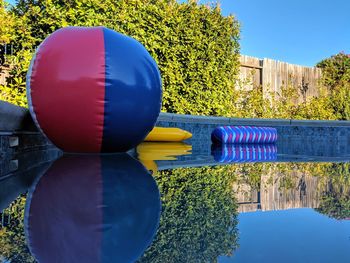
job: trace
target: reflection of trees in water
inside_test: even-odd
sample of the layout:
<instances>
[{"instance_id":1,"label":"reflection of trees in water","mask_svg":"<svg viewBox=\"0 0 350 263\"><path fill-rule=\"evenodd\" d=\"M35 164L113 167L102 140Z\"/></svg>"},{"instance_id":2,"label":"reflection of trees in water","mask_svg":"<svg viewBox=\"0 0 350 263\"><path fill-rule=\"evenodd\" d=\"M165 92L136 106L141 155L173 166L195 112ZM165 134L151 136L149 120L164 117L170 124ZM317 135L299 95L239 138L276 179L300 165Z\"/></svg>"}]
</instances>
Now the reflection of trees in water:
<instances>
[{"instance_id":1,"label":"reflection of trees in water","mask_svg":"<svg viewBox=\"0 0 350 263\"><path fill-rule=\"evenodd\" d=\"M319 208L315 209L318 212L326 215L329 217L337 219L350 219L350 198L349 194L348 194L344 196L340 193L329 192L325 192L322 196L320 201L320 205Z\"/></svg>"},{"instance_id":2,"label":"reflection of trees in water","mask_svg":"<svg viewBox=\"0 0 350 263\"><path fill-rule=\"evenodd\" d=\"M276 164L260 163L258 164L247 164L208 168L185 168L161 172L155 176L161 192L163 208L160 226L155 240L139 262L210 262L215 261L219 255L229 255L237 246L238 241L237 224L237 203L233 197L233 193L232 184L248 185L250 189L261 190L263 181L264 187L275 184L282 195L286 195L292 191L304 196L312 191L316 191L318 207L316 211L337 219L350 218L350 177L349 164L320 164L302 163ZM11 206L11 219L9 224L0 228L0 255L15 262L34 262L25 243L23 221L25 198L21 195ZM308 177L317 178L317 183L312 190L307 182Z\"/></svg>"},{"instance_id":3,"label":"reflection of trees in water","mask_svg":"<svg viewBox=\"0 0 350 263\"><path fill-rule=\"evenodd\" d=\"M237 223L237 206L234 199L231 184L233 176L234 166L230 167L226 167L200 168L184 168L168 171L163 171L155 176L161 192L163 208L160 225L155 241L140 260L140 262L216 262L219 255L231 255L233 250L237 247L238 232L236 227Z\"/></svg>"},{"instance_id":4,"label":"reflection of trees in water","mask_svg":"<svg viewBox=\"0 0 350 263\"><path fill-rule=\"evenodd\" d=\"M327 170L328 176L324 183L322 187L322 191L320 199L320 206L315 210L320 213L324 214L332 218L339 219L350 219L350 168L349 163L344 163L342 164L334 164L329 166Z\"/></svg>"},{"instance_id":5,"label":"reflection of trees in water","mask_svg":"<svg viewBox=\"0 0 350 263\"><path fill-rule=\"evenodd\" d=\"M28 263L35 262L31 255L30 256L29 250L26 244L24 230L24 225L23 221L24 217L25 196L20 196L15 200L7 210L11 210L11 218L8 223L0 227L0 255L7 259L11 260L11 262L15 262Z\"/></svg>"},{"instance_id":6,"label":"reflection of trees in water","mask_svg":"<svg viewBox=\"0 0 350 263\"><path fill-rule=\"evenodd\" d=\"M164 171L155 176L162 194L163 210L160 227L155 241L139 262L212 262L220 255L230 254L237 247L236 214L237 208L236 201L232 197L232 190L244 192L246 184L251 191L269 191L269 187L274 186L277 192L281 207L285 209L294 205L301 207L313 207L322 206L325 185L330 182L337 182L338 192L340 186L346 184L350 190L349 168L349 164L311 163L258 163L254 164L244 164L211 168L196 168L178 169L170 171ZM348 207L342 206L342 212L349 211ZM265 196L259 195L257 199L261 200ZM331 191L335 191L333 186Z\"/></svg>"},{"instance_id":7,"label":"reflection of trees in water","mask_svg":"<svg viewBox=\"0 0 350 263\"><path fill-rule=\"evenodd\" d=\"M215 168L187 168L161 172L155 176L161 192L163 207L161 222L156 239L146 253L139 261L143 262L213 262L221 255L230 255L237 246L237 206L234 200L230 182L232 177L229 171L231 168L227 166ZM11 205L17 211L13 214L9 225L0 229L0 255L15 262L35 262L30 255L25 240L23 221L24 213L25 197L20 197Z\"/></svg>"}]
</instances>

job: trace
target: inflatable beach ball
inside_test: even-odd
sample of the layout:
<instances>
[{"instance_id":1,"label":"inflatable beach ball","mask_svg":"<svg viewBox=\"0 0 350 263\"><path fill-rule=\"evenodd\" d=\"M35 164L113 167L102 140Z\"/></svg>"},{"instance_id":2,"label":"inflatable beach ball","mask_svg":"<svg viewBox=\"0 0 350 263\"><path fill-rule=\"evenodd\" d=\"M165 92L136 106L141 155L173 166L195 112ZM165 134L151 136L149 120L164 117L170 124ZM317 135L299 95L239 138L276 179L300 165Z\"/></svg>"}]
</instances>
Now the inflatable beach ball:
<instances>
[{"instance_id":1,"label":"inflatable beach ball","mask_svg":"<svg viewBox=\"0 0 350 263\"><path fill-rule=\"evenodd\" d=\"M141 43L132 38L103 27L86 28L82 27L67 27L56 31L44 40L35 53L27 77L27 93L30 112L39 129L58 147L67 152L117 152L126 151L138 145L154 127L161 108L161 79L157 64Z\"/></svg>"}]
</instances>

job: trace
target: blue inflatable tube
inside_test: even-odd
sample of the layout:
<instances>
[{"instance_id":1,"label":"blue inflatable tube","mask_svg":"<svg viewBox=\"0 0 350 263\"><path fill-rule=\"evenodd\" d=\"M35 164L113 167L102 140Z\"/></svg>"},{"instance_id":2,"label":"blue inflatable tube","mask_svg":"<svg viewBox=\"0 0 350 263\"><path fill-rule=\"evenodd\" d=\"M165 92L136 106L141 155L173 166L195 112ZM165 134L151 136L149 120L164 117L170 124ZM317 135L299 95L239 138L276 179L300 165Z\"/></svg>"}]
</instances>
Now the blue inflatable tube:
<instances>
[{"instance_id":1,"label":"blue inflatable tube","mask_svg":"<svg viewBox=\"0 0 350 263\"><path fill-rule=\"evenodd\" d=\"M261 145L253 144L242 145L230 144L226 144L222 145L212 145L212 154L215 160L216 161L222 163L237 163L258 162L262 162L273 161L277 160L277 146L273 144L265 144Z\"/></svg>"},{"instance_id":2,"label":"blue inflatable tube","mask_svg":"<svg viewBox=\"0 0 350 263\"><path fill-rule=\"evenodd\" d=\"M253 143L275 143L277 140L277 131L275 128L267 127L242 126L221 126L216 128L215 128L211 135L212 142L216 144L237 144L248 143L246 144Z\"/></svg>"}]
</instances>

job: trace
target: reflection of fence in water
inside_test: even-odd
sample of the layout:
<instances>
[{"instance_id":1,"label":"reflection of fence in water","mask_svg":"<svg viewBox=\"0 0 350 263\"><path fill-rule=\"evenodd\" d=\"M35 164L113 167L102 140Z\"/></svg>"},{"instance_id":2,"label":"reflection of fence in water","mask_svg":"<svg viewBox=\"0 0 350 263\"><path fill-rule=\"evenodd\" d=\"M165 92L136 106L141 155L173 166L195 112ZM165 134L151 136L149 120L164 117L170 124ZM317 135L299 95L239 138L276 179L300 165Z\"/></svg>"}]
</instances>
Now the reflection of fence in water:
<instances>
[{"instance_id":1,"label":"reflection of fence in water","mask_svg":"<svg viewBox=\"0 0 350 263\"><path fill-rule=\"evenodd\" d=\"M3 65L5 62L5 47L7 46L3 45L0 45L0 65Z\"/></svg>"},{"instance_id":2,"label":"reflection of fence in water","mask_svg":"<svg viewBox=\"0 0 350 263\"><path fill-rule=\"evenodd\" d=\"M259 211L257 210L266 211L285 210L299 208L317 208L319 205L319 177L307 175L300 171L295 170L289 175L294 179L291 187L287 189L283 186L284 184L285 174L280 172L271 170L270 173L261 176L260 187L256 189L244 182L233 185L233 190L234 190L238 206L238 212L241 213Z\"/></svg>"},{"instance_id":3,"label":"reflection of fence in water","mask_svg":"<svg viewBox=\"0 0 350 263\"><path fill-rule=\"evenodd\" d=\"M1 221L0 228L7 226L9 223L10 225L11 219L11 214L12 216L11 209L9 208L4 209L0 214L1 214Z\"/></svg>"}]
</instances>

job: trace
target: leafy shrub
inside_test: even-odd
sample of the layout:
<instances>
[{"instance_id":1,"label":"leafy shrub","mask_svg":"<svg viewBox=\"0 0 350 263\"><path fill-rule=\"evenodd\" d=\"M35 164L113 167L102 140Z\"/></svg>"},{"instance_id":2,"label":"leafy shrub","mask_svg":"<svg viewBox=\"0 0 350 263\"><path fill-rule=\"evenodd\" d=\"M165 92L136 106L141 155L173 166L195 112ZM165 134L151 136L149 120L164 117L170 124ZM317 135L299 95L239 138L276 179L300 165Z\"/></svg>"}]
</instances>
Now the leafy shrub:
<instances>
[{"instance_id":1,"label":"leafy shrub","mask_svg":"<svg viewBox=\"0 0 350 263\"><path fill-rule=\"evenodd\" d=\"M239 25L233 16L226 17L222 16L219 8L200 5L193 1L186 3L179 3L175 0L128 0L116 1L108 0L104 1L92 0L69 0L34 1L20 0L11 12L16 18L14 41L17 47L17 62L11 76L24 78L29 65L29 58L33 52L33 48L39 45L44 38L57 29L66 26L96 26L103 25L125 34L132 36L144 44L159 65L163 81L163 111L193 114L216 115L228 115L233 111L234 89L234 82L239 69L238 52ZM12 79L8 79L10 84Z\"/></svg>"},{"instance_id":2,"label":"leafy shrub","mask_svg":"<svg viewBox=\"0 0 350 263\"><path fill-rule=\"evenodd\" d=\"M318 63L317 66L322 69L322 76L323 84L332 89L336 88L338 86L343 85L350 82L350 55L349 55L342 52L338 54L324 60Z\"/></svg>"},{"instance_id":3,"label":"leafy shrub","mask_svg":"<svg viewBox=\"0 0 350 263\"><path fill-rule=\"evenodd\" d=\"M0 100L6 101L16 105L25 107L27 104L26 96L24 96L24 92L17 86L10 84L11 85L7 86L0 85ZM22 79L13 78L15 79L13 80L18 82L17 83L22 81Z\"/></svg>"},{"instance_id":4,"label":"leafy shrub","mask_svg":"<svg viewBox=\"0 0 350 263\"><path fill-rule=\"evenodd\" d=\"M7 11L8 7L8 3L3 0L0 0L0 44L4 43L8 43L12 40L14 32L14 26L15 20L14 22L14 17L11 13Z\"/></svg>"},{"instance_id":5,"label":"leafy shrub","mask_svg":"<svg viewBox=\"0 0 350 263\"><path fill-rule=\"evenodd\" d=\"M350 120L350 55L341 53L324 60L317 64L317 67L321 68L323 73L322 78L318 86L319 90L319 96L309 98L301 103L296 103L298 97L300 96L298 87L290 86L281 87L281 93L277 94L273 93L269 94L263 94L263 87L257 86L250 90L241 89L237 95L235 111L233 115L239 117L262 118L276 118L299 119L313 119L336 120ZM237 87L243 87L247 84L252 84L251 76L245 80L239 81Z\"/></svg>"},{"instance_id":6,"label":"leafy shrub","mask_svg":"<svg viewBox=\"0 0 350 263\"><path fill-rule=\"evenodd\" d=\"M323 73L322 84L327 87L330 91L330 97L332 106L337 119L346 120L350 120L350 58L350 54L340 53L329 58L324 60L317 64L317 67L321 68Z\"/></svg>"},{"instance_id":7,"label":"leafy shrub","mask_svg":"<svg viewBox=\"0 0 350 263\"><path fill-rule=\"evenodd\" d=\"M317 64L324 72L320 87L322 91L319 97L310 98L299 104L295 103L300 88L291 86L282 87L281 94L263 94L261 86L248 91L236 90L239 65L238 55L239 26L235 18L222 16L219 7L201 5L194 1L183 3L173 0L122 0L118 1L108 0L104 1L92 0L59 0L41 1L19 0L10 12L5 9L4 0L0 0L0 21L8 21L6 32L0 30L0 39L13 42L17 51L15 56L7 58L11 61L12 66L7 86L1 88L0 98L19 105L26 105L25 92L25 76L34 50L49 34L62 27L69 26L94 26L103 25L135 38L144 44L159 65L163 81L163 104L162 111L168 112L201 115L215 115L237 117L305 119L350 119L350 58L348 54L340 53Z\"/></svg>"},{"instance_id":8,"label":"leafy shrub","mask_svg":"<svg viewBox=\"0 0 350 263\"><path fill-rule=\"evenodd\" d=\"M237 98L235 112L235 117L248 118L270 118L293 119L316 119L333 120L337 118L335 114L332 99L328 94L328 93L321 90L319 97L313 97L308 99L302 103L297 103L295 102L299 95L298 93L298 89L292 86L281 87L281 93L279 94L272 93L267 96L263 94L263 90L261 86L257 86L250 90L242 90L238 93Z\"/></svg>"}]
</instances>

